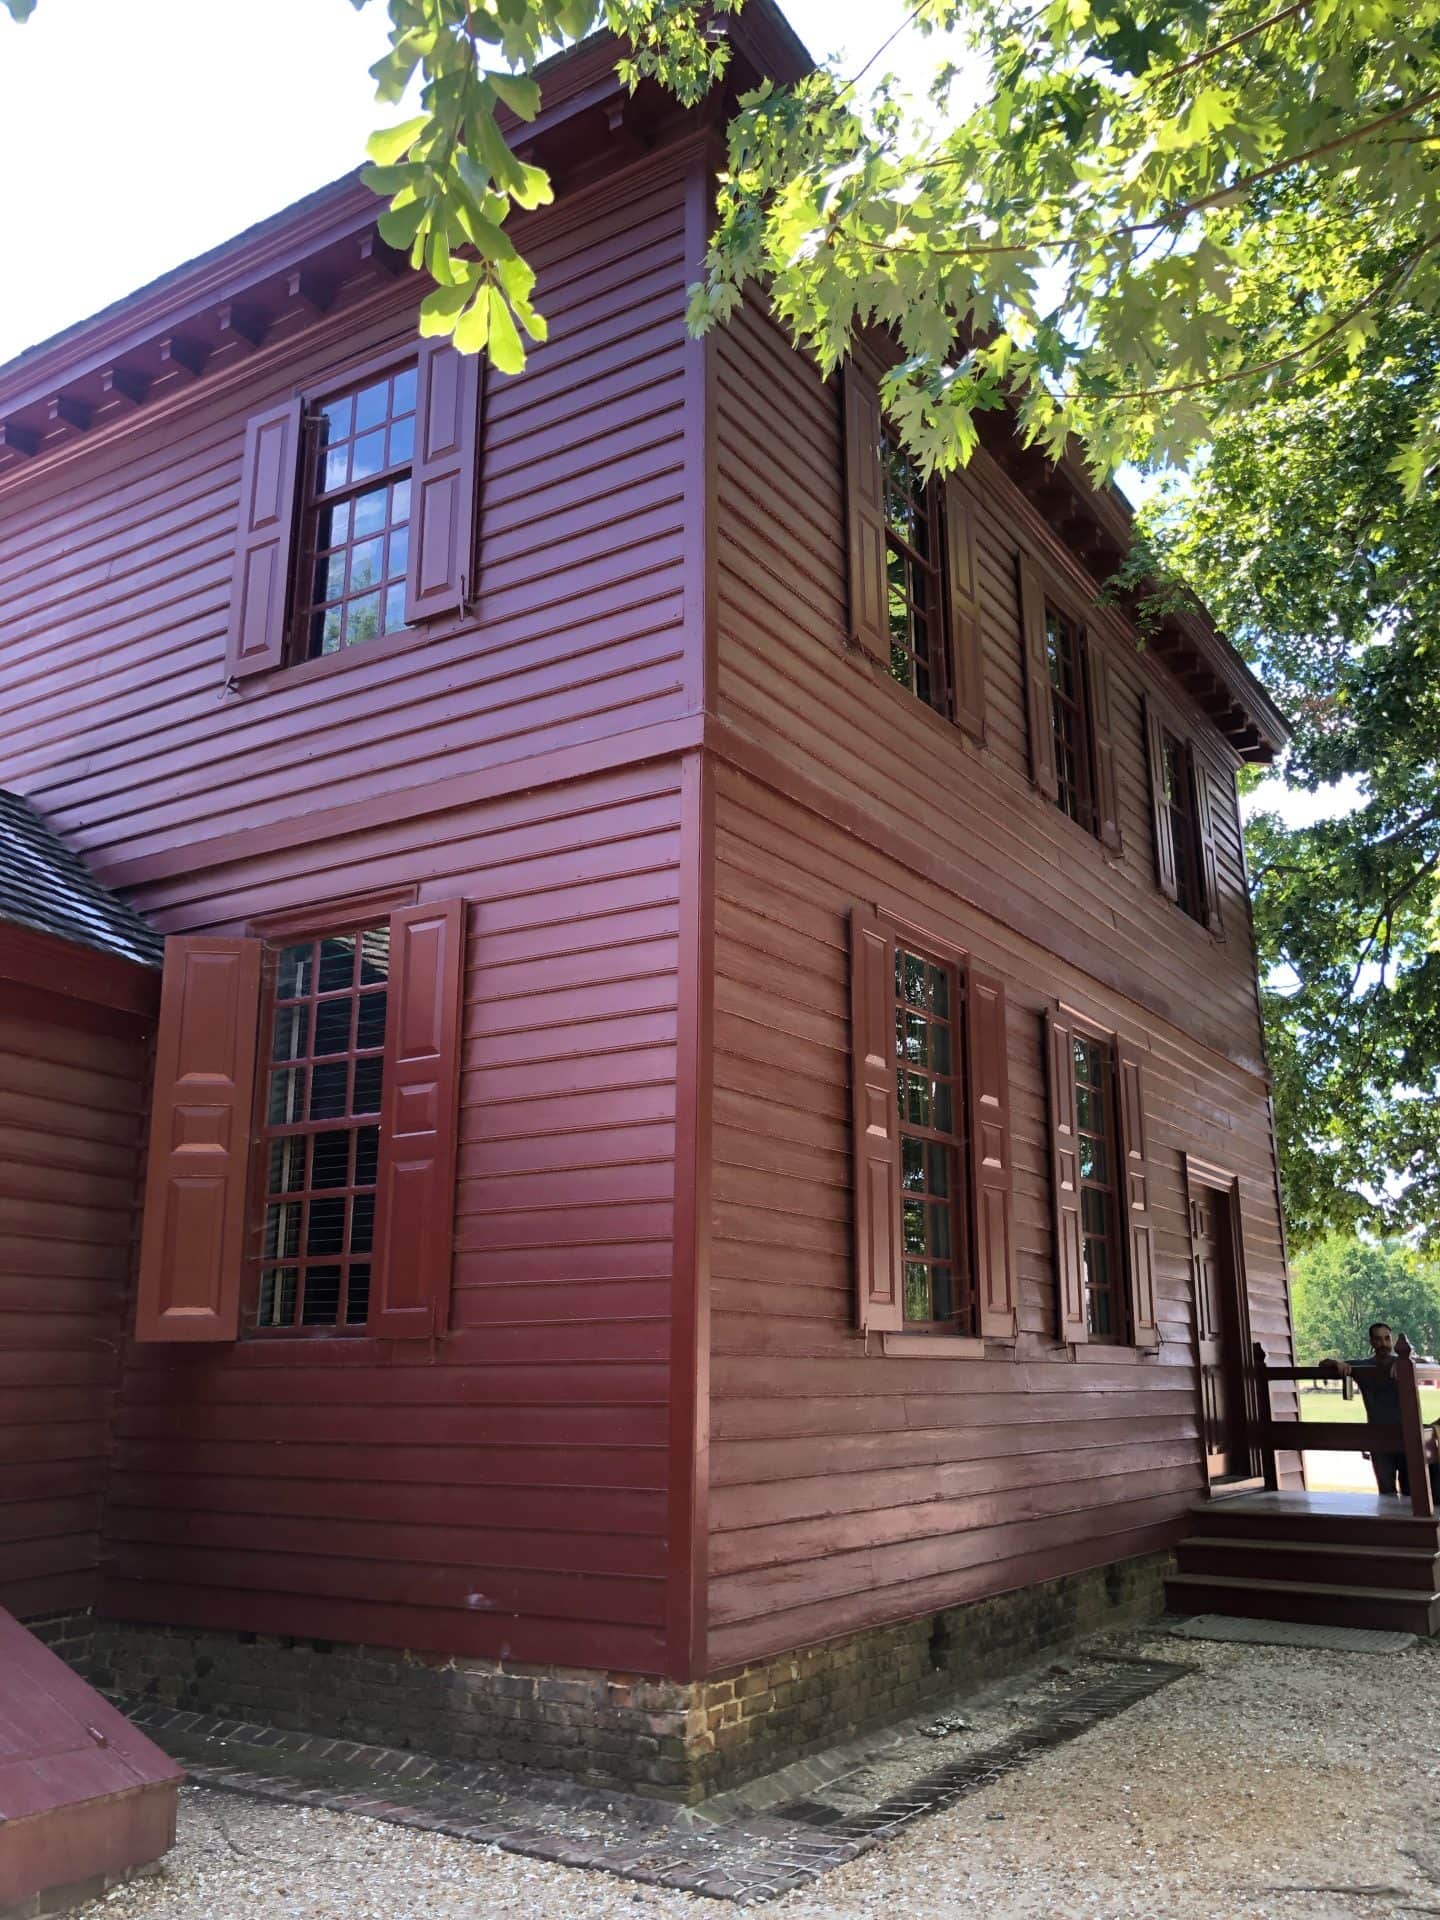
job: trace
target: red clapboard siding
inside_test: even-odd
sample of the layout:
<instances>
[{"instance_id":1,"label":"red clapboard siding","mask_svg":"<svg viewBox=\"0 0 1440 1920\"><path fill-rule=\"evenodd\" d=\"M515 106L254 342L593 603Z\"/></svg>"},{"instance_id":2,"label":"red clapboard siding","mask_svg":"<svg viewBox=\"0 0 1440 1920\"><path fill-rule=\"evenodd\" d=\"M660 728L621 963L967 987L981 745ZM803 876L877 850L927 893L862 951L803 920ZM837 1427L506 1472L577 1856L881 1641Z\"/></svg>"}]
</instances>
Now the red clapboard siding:
<instances>
[{"instance_id":1,"label":"red clapboard siding","mask_svg":"<svg viewBox=\"0 0 1440 1920\"><path fill-rule=\"evenodd\" d=\"M459 1155L449 1336L417 1352L360 1338L246 1342L191 1352L159 1344L131 1352L119 1411L103 1603L121 1615L255 1629L283 1614L336 1638L374 1636L391 1645L657 1669L667 1572L676 931L680 852L679 768L673 762L501 800L402 828L385 826L267 860L259 883L243 865L194 874L170 920L187 931L240 929L251 912L418 879L425 899L467 901Z\"/></svg>"},{"instance_id":2,"label":"red clapboard siding","mask_svg":"<svg viewBox=\"0 0 1440 1920\"><path fill-rule=\"evenodd\" d=\"M817 1639L1168 1545L1203 1479L1192 1363L1184 1153L1239 1170L1252 1319L1285 1343L1287 1307L1243 874L1235 806L1216 807L1224 942L1186 921L1153 885L1142 696L1156 669L1119 640L1108 640L1117 794L1126 851L1118 864L1030 787L1013 502L990 494L983 465L964 480L975 530L975 604L983 648L986 742L980 748L879 674L849 644L840 398L752 310L717 336L717 711L730 730L716 781L709 1652L711 1671ZM889 1355L854 1329L849 916L856 904L884 907L965 951L1006 987L1018 1338L976 1360ZM1041 1007L1060 998L1134 1047L1144 1070L1160 1342L1156 1354L1063 1347L1057 1338ZM1224 751L1198 711L1191 724L1226 779Z\"/></svg>"},{"instance_id":3,"label":"red clapboard siding","mask_svg":"<svg viewBox=\"0 0 1440 1920\"><path fill-rule=\"evenodd\" d=\"M13 1125L0 1130L0 1605L22 1616L90 1607L95 1599L102 1492L111 1439L109 1420L118 1378L117 1356L136 1202L145 1058L143 1038L104 1037L70 1026L58 1001L53 1019L0 1017L0 1107Z\"/></svg>"},{"instance_id":4,"label":"red clapboard siding","mask_svg":"<svg viewBox=\"0 0 1440 1920\"><path fill-rule=\"evenodd\" d=\"M677 162L595 196L589 219L571 205L552 239L538 220L527 239L551 333L522 378L489 383L482 457L478 602L472 620L444 619L421 639L388 639L319 671L257 676L224 697L224 649L245 421L301 384L323 383L336 363L403 343L414 327L414 294L401 282L387 311L313 331L311 353L227 387L170 418L52 472L8 501L0 583L5 609L0 685L7 783L27 793L76 847L109 866L229 828L293 822L297 789L329 806L591 740L682 711L681 622L687 513L682 424L686 361L684 177Z\"/></svg>"}]
</instances>

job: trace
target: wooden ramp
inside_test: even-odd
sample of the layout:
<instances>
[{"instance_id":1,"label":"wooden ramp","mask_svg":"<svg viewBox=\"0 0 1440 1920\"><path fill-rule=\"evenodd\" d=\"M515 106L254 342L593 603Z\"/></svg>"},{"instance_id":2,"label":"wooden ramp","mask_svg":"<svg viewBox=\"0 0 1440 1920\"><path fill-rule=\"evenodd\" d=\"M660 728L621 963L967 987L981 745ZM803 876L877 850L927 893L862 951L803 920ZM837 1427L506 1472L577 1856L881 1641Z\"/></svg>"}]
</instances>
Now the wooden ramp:
<instances>
[{"instance_id":1,"label":"wooden ramp","mask_svg":"<svg viewBox=\"0 0 1440 1920\"><path fill-rule=\"evenodd\" d=\"M1401 1630L1429 1636L1440 1632L1440 1519L1414 1515L1409 1501L1359 1493L1266 1492L1241 1494L1197 1502L1192 1508L1190 1532L1177 1549L1178 1572L1166 1581L1167 1605L1172 1612L1213 1614L1337 1626Z\"/></svg>"},{"instance_id":2,"label":"wooden ramp","mask_svg":"<svg viewBox=\"0 0 1440 1920\"><path fill-rule=\"evenodd\" d=\"M5 1612L0 1609L0 1915L44 1911L71 1889L77 1898L126 1871L155 1860L173 1844L180 1769L103 1698Z\"/></svg>"}]
</instances>

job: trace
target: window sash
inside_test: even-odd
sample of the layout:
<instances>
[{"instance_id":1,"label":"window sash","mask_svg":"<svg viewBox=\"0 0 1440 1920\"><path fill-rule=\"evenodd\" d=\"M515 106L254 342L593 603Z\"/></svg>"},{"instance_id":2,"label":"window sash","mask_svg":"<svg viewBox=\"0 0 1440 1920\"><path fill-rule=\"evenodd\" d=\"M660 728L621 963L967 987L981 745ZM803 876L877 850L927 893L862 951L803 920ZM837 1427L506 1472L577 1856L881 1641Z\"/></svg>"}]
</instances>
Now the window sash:
<instances>
[{"instance_id":1,"label":"window sash","mask_svg":"<svg viewBox=\"0 0 1440 1920\"><path fill-rule=\"evenodd\" d=\"M1091 834L1098 834L1097 784L1095 775L1093 718L1090 707L1088 644L1087 631L1047 599L1045 609L1047 669L1049 673L1050 709L1057 791L1056 802L1060 810Z\"/></svg>"},{"instance_id":2,"label":"window sash","mask_svg":"<svg viewBox=\"0 0 1440 1920\"><path fill-rule=\"evenodd\" d=\"M1097 1344L1129 1344L1128 1288L1120 1209L1122 1144L1116 1089L1115 1054L1111 1044L1076 1030L1071 1043L1072 1078L1074 1082L1075 1118L1082 1268L1085 1291L1088 1340ZM1106 1172L1102 1178L1086 1171L1087 1159L1094 1168L1097 1147ZM1104 1281L1095 1279L1096 1261L1104 1267ZM1088 1110L1093 1118L1088 1126L1082 1117ZM1100 1216L1099 1226L1092 1224L1096 1213Z\"/></svg>"},{"instance_id":3,"label":"window sash","mask_svg":"<svg viewBox=\"0 0 1440 1920\"><path fill-rule=\"evenodd\" d=\"M386 1032L390 1015L389 921L368 918L359 922L273 936L264 949L251 1180L252 1247L247 1336L268 1339L352 1337L365 1334L374 1271ZM345 1067L343 1111L315 1118L309 1114L315 1068ZM272 1075L300 1073L305 1102L301 1118L270 1118ZM348 983L320 990L321 957L326 941L353 940L355 951ZM346 1136L344 1181L317 1184L314 1141L326 1134ZM311 1250L309 1243L316 1202L339 1204L340 1250ZM345 1049L317 1053L321 1008L343 1005L348 1006L348 1039ZM281 995L279 974L284 952L309 947L310 980L304 992ZM313 1274L336 1271L334 1315L306 1321L307 1293ZM272 1151L289 1141L300 1144L301 1183L291 1188L271 1184ZM294 1008L305 1021L305 1044L301 1052L278 1054L276 1036L277 1018ZM366 983L362 977L364 936L384 933L386 962L384 979ZM266 1236L274 1208L278 1241L286 1208L298 1208L294 1252L286 1253L283 1241L267 1251ZM355 1076L359 1063L376 1062L373 1106L355 1109ZM384 995L387 1009L375 1037L361 1044L362 1004ZM365 1200L370 1200L369 1248L354 1246L357 1221L363 1221ZM358 1179L365 1150L374 1158L369 1178ZM285 1318L261 1318L268 1299L272 1314L284 1304ZM293 1291L284 1293L282 1275L293 1275ZM363 1293L355 1284L363 1272Z\"/></svg>"},{"instance_id":4,"label":"window sash","mask_svg":"<svg viewBox=\"0 0 1440 1920\"><path fill-rule=\"evenodd\" d=\"M966 1154L966 1098L968 1061L965 1042L965 1001L962 969L898 935L894 944L895 1094L898 1142L897 1171L901 1232L899 1284L902 1328L913 1331L970 1331L974 1317L973 1279L969 1248L970 1200ZM907 1050L908 1022L913 1017L925 1021L927 1037L931 1028L945 1029L950 1061L943 1071L927 1061L911 1061ZM931 1113L935 1111L934 1089L948 1089L951 1125L947 1128L911 1119L907 1094L911 1079L932 1084ZM933 978L944 980L946 1012L943 1016L909 998L905 985L907 959L923 965L927 987ZM936 1312L936 1272L948 1274L949 1310ZM917 1216L925 1222L923 1251L907 1245L909 1222ZM918 1150L922 1184L908 1184L907 1145ZM933 1243L929 1224L933 1215L944 1215L945 1231L933 1237L935 1243L948 1238L948 1253ZM944 1193L932 1188L935 1152L942 1155ZM912 1311L916 1291L922 1293L927 1311L922 1315Z\"/></svg>"}]
</instances>

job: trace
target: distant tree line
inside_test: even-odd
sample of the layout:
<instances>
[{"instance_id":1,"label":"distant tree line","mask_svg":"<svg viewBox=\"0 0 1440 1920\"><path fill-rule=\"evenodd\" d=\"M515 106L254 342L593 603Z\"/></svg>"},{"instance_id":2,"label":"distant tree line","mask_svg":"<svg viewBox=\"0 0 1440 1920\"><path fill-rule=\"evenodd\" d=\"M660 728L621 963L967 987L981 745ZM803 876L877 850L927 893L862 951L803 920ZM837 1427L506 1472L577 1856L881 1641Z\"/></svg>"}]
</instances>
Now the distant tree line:
<instances>
[{"instance_id":1,"label":"distant tree line","mask_svg":"<svg viewBox=\"0 0 1440 1920\"><path fill-rule=\"evenodd\" d=\"M1440 1356L1440 1265L1397 1241L1368 1241L1336 1233L1295 1254L1291 1266L1296 1363L1311 1366L1327 1356L1354 1358L1366 1354L1368 1326L1376 1320L1388 1322L1398 1338L1403 1332L1418 1354Z\"/></svg>"}]
</instances>

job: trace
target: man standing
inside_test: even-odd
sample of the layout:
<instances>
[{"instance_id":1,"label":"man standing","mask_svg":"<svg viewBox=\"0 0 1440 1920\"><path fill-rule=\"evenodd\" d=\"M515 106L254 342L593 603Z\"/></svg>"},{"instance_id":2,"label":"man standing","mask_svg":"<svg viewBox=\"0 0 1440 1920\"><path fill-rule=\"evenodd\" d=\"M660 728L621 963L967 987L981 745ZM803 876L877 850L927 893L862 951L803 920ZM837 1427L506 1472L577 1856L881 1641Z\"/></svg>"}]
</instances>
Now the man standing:
<instances>
[{"instance_id":1,"label":"man standing","mask_svg":"<svg viewBox=\"0 0 1440 1920\"><path fill-rule=\"evenodd\" d=\"M1330 1360L1321 1363L1324 1369L1348 1378L1356 1365L1366 1370L1355 1375L1369 1423L1399 1427L1401 1415L1393 1331L1386 1323L1376 1322L1367 1329L1372 1354L1369 1362ZM1404 1452L1372 1451L1370 1457L1379 1492L1382 1496L1409 1495L1408 1473Z\"/></svg>"}]
</instances>

